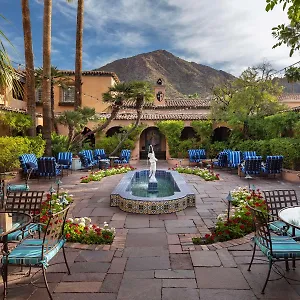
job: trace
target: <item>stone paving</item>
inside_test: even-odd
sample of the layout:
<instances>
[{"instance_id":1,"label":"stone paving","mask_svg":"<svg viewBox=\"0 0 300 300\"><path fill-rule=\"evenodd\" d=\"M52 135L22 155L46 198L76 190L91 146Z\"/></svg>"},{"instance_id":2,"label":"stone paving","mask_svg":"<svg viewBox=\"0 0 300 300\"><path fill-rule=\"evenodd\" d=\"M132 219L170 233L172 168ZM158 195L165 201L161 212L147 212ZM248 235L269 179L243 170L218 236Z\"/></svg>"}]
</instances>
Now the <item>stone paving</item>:
<instances>
[{"instance_id":1,"label":"stone paving","mask_svg":"<svg viewBox=\"0 0 300 300\"><path fill-rule=\"evenodd\" d=\"M81 185L78 180L87 173L80 171L64 177L62 187L74 194L75 201L69 214L75 217L90 216L95 223L101 224L105 221L118 230L113 244L102 246L74 244L67 244L67 255L72 275L67 275L61 252L52 262L56 263L48 268L47 273L54 299L123 300L174 300L179 299L200 300L275 299L300 299L300 273L299 269L289 271L287 275L290 279L282 279L269 282L264 296L260 294L261 288L267 274L268 267L261 253L258 252L251 272L246 271L253 251L249 237L228 242L205 246L194 246L191 242L191 236L201 236L209 232L208 228L213 227L218 214L223 213L226 208L226 197L229 191L239 186L249 185L244 178L240 179L234 172L220 171L221 181L206 182L199 177L191 175L183 175L196 195L196 206L177 213L161 215L142 215L126 213L115 207L110 207L109 195L124 175L117 175L105 178L100 182L93 182ZM48 295L45 289L23 284L29 279L21 279L9 283L8 299L47 299ZM262 190L283 189L295 189L300 200L300 183L293 184L276 179L258 178L250 182ZM46 180L31 180L31 190L48 190L52 181ZM168 168L167 164L160 162L159 168ZM146 164L140 164L138 168L145 168ZM271 278L276 278L276 274L272 273Z\"/></svg>"}]
</instances>

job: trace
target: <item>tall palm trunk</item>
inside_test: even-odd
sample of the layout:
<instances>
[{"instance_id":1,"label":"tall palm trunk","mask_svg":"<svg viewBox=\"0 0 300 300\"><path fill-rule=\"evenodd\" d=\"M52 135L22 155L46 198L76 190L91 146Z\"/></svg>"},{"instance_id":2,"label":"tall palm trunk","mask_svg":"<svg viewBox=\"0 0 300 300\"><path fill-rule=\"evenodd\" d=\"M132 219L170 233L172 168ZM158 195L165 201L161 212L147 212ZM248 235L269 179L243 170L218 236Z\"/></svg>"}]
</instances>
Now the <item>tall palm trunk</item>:
<instances>
[{"instance_id":1,"label":"tall palm trunk","mask_svg":"<svg viewBox=\"0 0 300 300\"><path fill-rule=\"evenodd\" d=\"M50 94L51 86L51 28L52 6L52 0L44 0L44 9L43 32L43 70L42 89L43 111L43 137L46 142L45 155L50 156L52 155L51 142L52 121L51 116L51 98Z\"/></svg>"},{"instance_id":2,"label":"tall palm trunk","mask_svg":"<svg viewBox=\"0 0 300 300\"><path fill-rule=\"evenodd\" d=\"M55 103L54 98L54 83L52 79L51 82L51 116L53 123L53 128L56 134L59 134L56 118L55 119L54 107Z\"/></svg>"},{"instance_id":3,"label":"tall palm trunk","mask_svg":"<svg viewBox=\"0 0 300 300\"><path fill-rule=\"evenodd\" d=\"M82 104L82 51L83 29L84 7L84 0L78 0L77 15L77 19L76 40L76 46L75 67L75 110L77 110Z\"/></svg>"},{"instance_id":4,"label":"tall palm trunk","mask_svg":"<svg viewBox=\"0 0 300 300\"><path fill-rule=\"evenodd\" d=\"M117 152L122 146L124 142L133 131L139 126L142 115L144 103L144 97L143 95L139 95L136 100L136 104L137 118L135 123L133 127L124 135L122 139L112 153L109 154L109 156L112 156L116 154Z\"/></svg>"},{"instance_id":5,"label":"tall palm trunk","mask_svg":"<svg viewBox=\"0 0 300 300\"><path fill-rule=\"evenodd\" d=\"M28 132L28 136L36 136L36 112L35 89L34 66L32 40L31 24L30 17L29 0L21 0L22 10L23 29L24 35L25 58L26 70L26 82L27 104L27 113L31 116L32 120L32 125Z\"/></svg>"}]
</instances>

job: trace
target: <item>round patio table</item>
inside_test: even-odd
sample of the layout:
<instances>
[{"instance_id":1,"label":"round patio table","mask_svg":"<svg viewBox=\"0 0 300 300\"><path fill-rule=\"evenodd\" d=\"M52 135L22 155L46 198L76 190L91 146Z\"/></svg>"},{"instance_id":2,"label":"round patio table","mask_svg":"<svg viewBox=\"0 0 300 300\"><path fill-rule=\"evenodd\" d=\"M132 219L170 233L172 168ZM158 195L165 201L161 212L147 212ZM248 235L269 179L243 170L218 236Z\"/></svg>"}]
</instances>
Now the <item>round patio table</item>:
<instances>
[{"instance_id":1,"label":"round patio table","mask_svg":"<svg viewBox=\"0 0 300 300\"><path fill-rule=\"evenodd\" d=\"M292 227L293 231L293 236L295 232L295 228L300 229L300 206L290 206L292 207L288 207L281 209L278 213L278 217L284 222L288 225Z\"/></svg>"},{"instance_id":2,"label":"round patio table","mask_svg":"<svg viewBox=\"0 0 300 300\"><path fill-rule=\"evenodd\" d=\"M120 158L117 156L111 156L109 157L110 161L110 166L113 167L114 165L114 160Z\"/></svg>"},{"instance_id":3,"label":"round patio table","mask_svg":"<svg viewBox=\"0 0 300 300\"><path fill-rule=\"evenodd\" d=\"M24 228L32 221L32 217L28 214L19 212L10 212L0 211L0 242L3 243L2 251L3 255L4 256L8 254L8 235L18 230L22 230ZM7 282L8 270L8 264L2 262L2 275L4 284L8 283Z\"/></svg>"}]
</instances>

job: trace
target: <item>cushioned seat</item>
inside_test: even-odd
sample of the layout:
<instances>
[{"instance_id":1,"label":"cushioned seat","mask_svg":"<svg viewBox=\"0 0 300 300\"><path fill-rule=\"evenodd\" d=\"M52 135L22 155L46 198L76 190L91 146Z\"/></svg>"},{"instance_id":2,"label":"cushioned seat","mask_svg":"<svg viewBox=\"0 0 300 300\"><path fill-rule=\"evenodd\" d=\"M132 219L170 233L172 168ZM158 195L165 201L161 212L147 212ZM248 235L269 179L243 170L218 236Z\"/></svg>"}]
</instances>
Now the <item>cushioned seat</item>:
<instances>
[{"instance_id":1,"label":"cushioned seat","mask_svg":"<svg viewBox=\"0 0 300 300\"><path fill-rule=\"evenodd\" d=\"M28 184L20 184L16 185L7 185L7 192L16 192L25 191L29 191L29 188Z\"/></svg>"},{"instance_id":2,"label":"cushioned seat","mask_svg":"<svg viewBox=\"0 0 300 300\"><path fill-rule=\"evenodd\" d=\"M279 234L281 234L285 233L290 236L297 240L300 239L300 230L295 228L295 234L293 237L293 232L292 227L289 227L287 231L286 230L287 226L288 228L287 224L279 220L277 220L270 223L269 224L269 228L273 231Z\"/></svg>"},{"instance_id":3,"label":"cushioned seat","mask_svg":"<svg viewBox=\"0 0 300 300\"><path fill-rule=\"evenodd\" d=\"M22 230L18 230L11 233L7 236L8 241L11 241L20 240L27 237L29 235L40 230L40 225L35 223L32 223L28 225ZM18 224L17 224L13 227L16 228L20 225Z\"/></svg>"},{"instance_id":4,"label":"cushioned seat","mask_svg":"<svg viewBox=\"0 0 300 300\"><path fill-rule=\"evenodd\" d=\"M65 242L64 238L60 240L46 252L46 248L44 248L44 253L42 256L42 251L43 239L30 239L24 240L15 248L9 253L8 257L2 257L2 263L5 263L7 258L9 264L24 265L35 265L47 267L50 261L58 252L63 246ZM44 242L47 243L47 241Z\"/></svg>"}]
</instances>

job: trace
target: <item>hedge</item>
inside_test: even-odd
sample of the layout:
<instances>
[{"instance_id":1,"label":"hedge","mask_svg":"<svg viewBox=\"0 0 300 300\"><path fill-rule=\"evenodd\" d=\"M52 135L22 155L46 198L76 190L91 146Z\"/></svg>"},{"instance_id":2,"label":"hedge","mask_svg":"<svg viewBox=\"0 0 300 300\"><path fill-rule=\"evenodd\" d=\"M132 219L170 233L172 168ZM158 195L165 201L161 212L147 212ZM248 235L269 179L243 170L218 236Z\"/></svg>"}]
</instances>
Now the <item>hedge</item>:
<instances>
[{"instance_id":1,"label":"hedge","mask_svg":"<svg viewBox=\"0 0 300 300\"><path fill-rule=\"evenodd\" d=\"M5 172L14 170L20 168L19 160L19 156L25 153L34 153L38 157L42 156L44 152L45 148L45 142L40 136L32 138L28 137L10 137L4 136L6 137L0 137L0 172Z\"/></svg>"}]
</instances>

